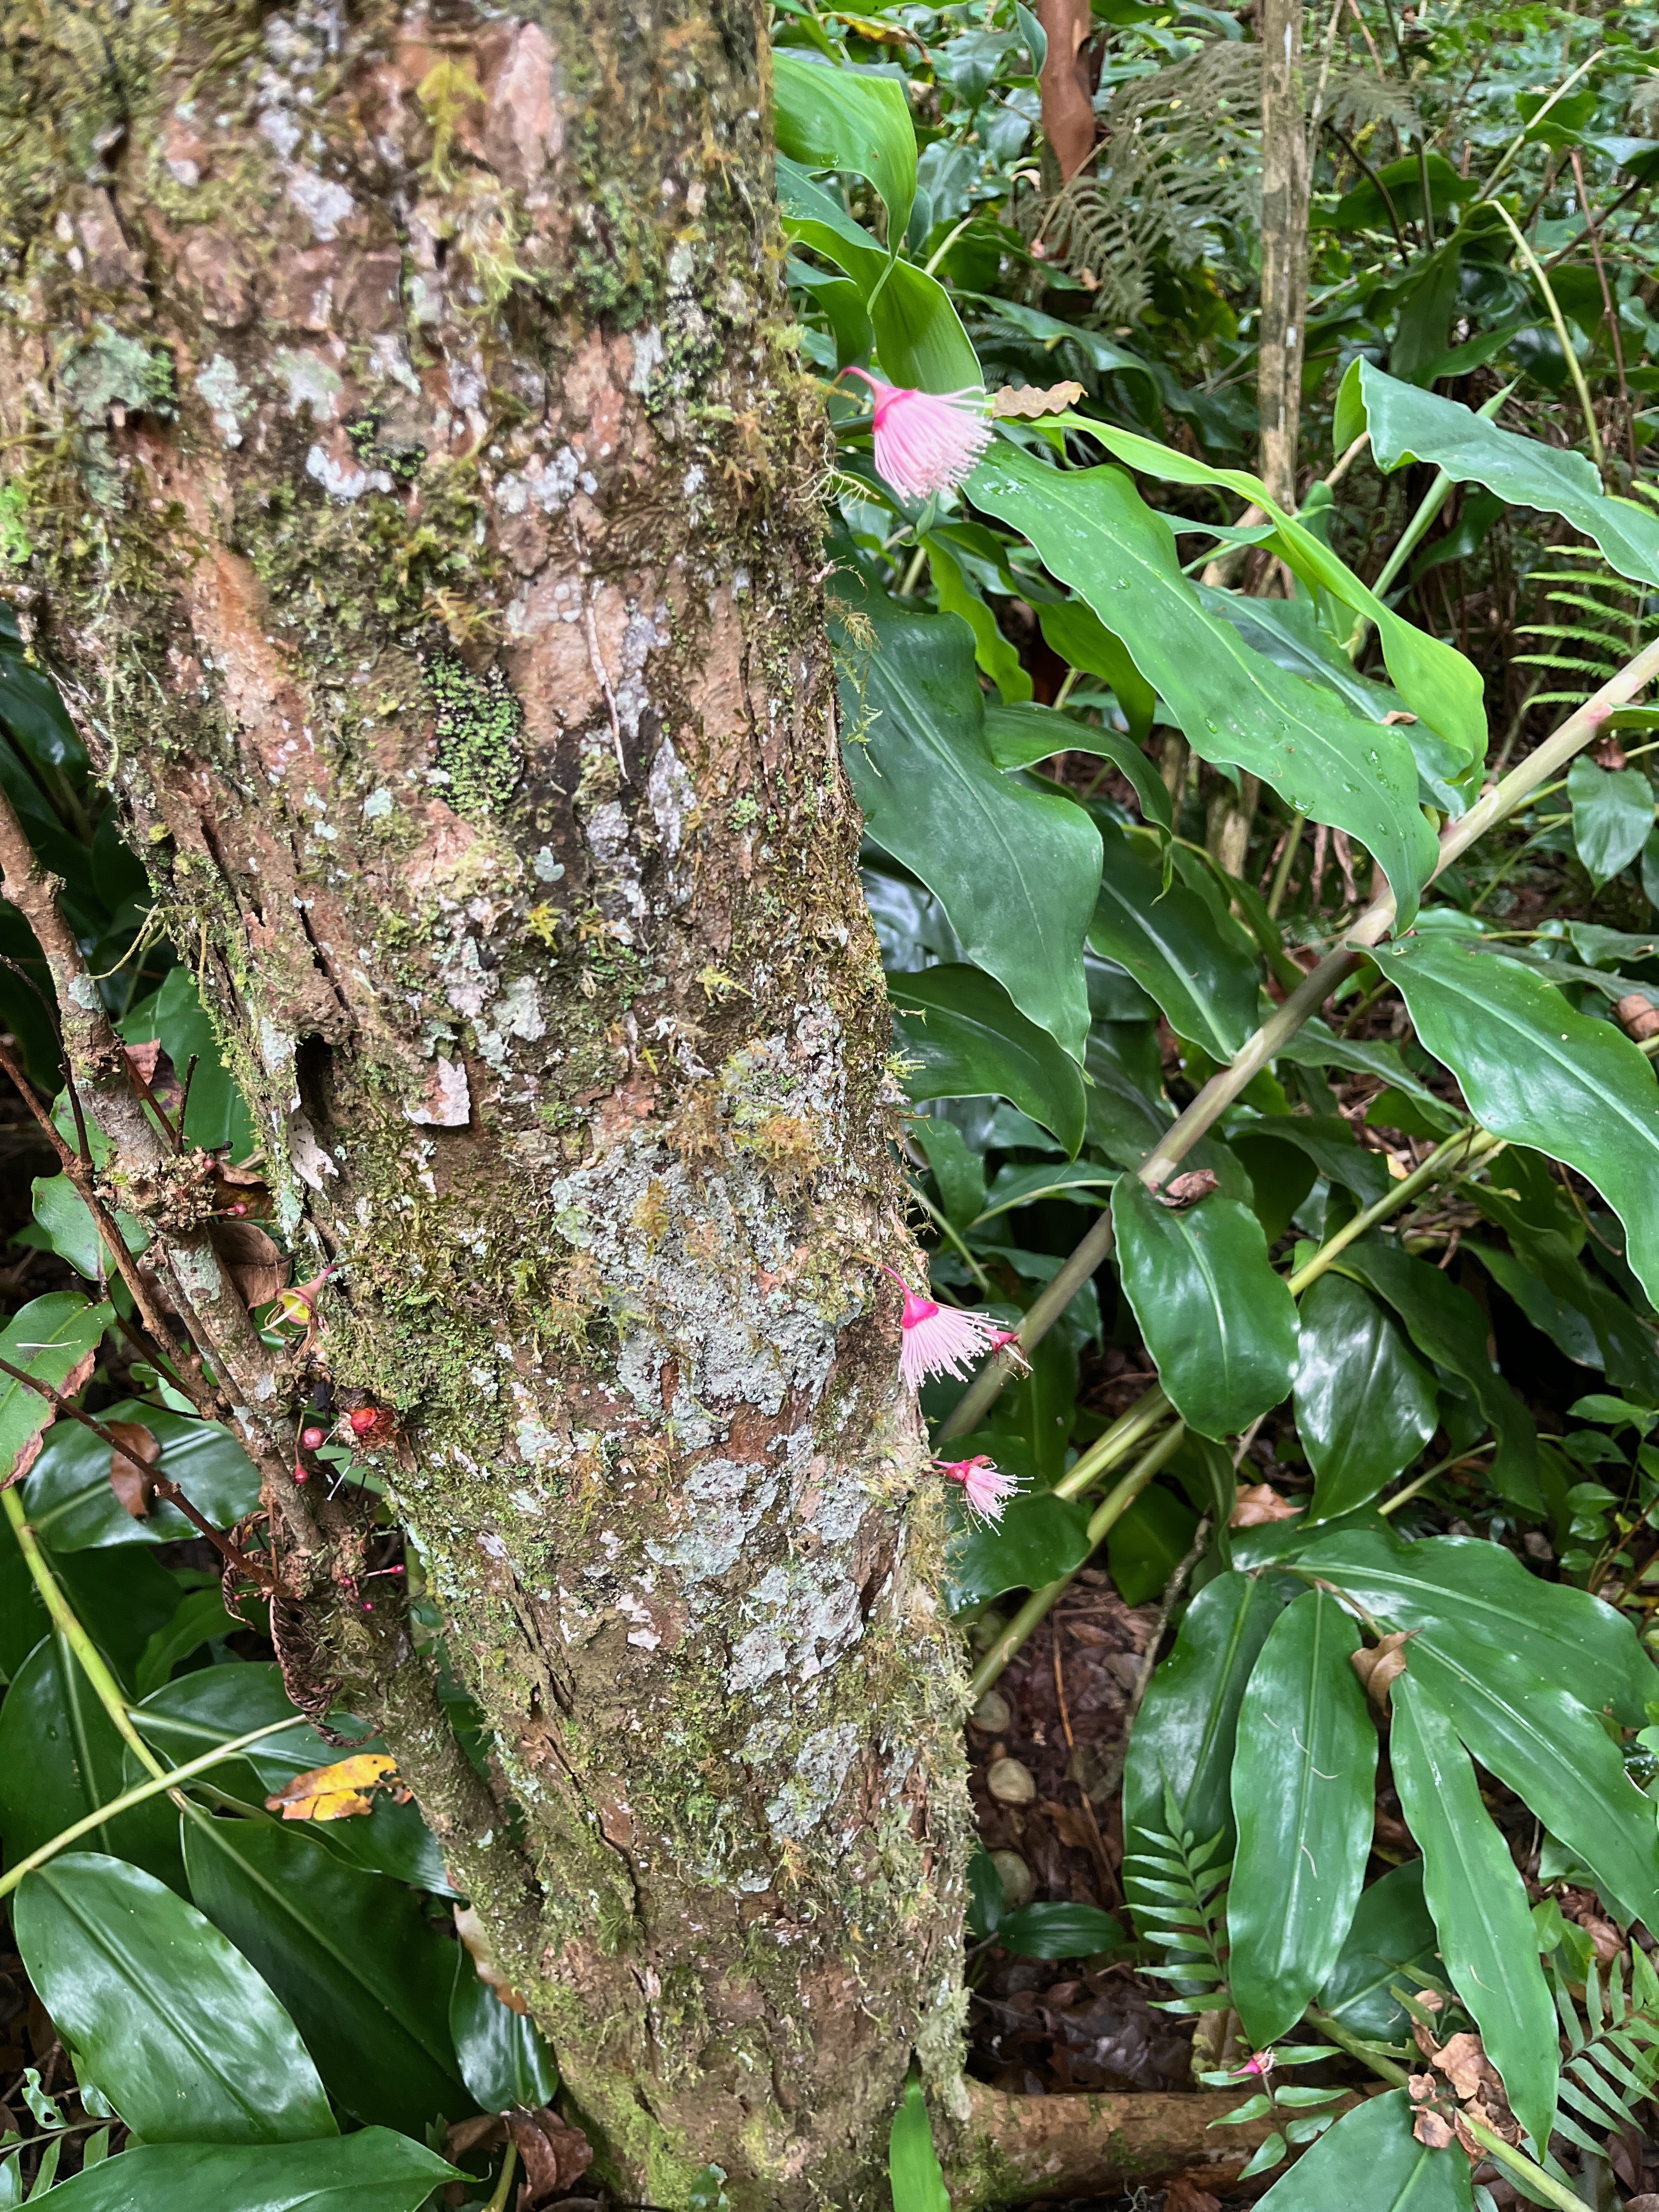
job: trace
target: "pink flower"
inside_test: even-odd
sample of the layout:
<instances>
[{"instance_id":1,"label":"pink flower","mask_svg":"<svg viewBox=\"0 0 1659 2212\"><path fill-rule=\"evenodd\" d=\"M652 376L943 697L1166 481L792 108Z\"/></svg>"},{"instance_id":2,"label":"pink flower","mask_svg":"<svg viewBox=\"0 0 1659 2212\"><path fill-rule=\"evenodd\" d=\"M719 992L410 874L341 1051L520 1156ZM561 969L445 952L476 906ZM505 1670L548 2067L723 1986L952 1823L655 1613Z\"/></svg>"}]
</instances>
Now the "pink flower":
<instances>
[{"instance_id":1,"label":"pink flower","mask_svg":"<svg viewBox=\"0 0 1659 2212\"><path fill-rule=\"evenodd\" d=\"M903 1379L916 1390L932 1376L948 1373L966 1379L970 1364L989 1349L996 1333L994 1325L977 1314L941 1305L911 1291L895 1271L884 1266L881 1269L904 1290L904 1304L901 1319L902 1336L900 1366Z\"/></svg>"},{"instance_id":2,"label":"pink flower","mask_svg":"<svg viewBox=\"0 0 1659 2212\"><path fill-rule=\"evenodd\" d=\"M935 1460L933 1466L946 1478L963 1485L969 1514L983 1522L1001 1522L1006 1499L1019 1492L1019 1480L998 1469L988 1455L981 1455L965 1461L954 1462Z\"/></svg>"},{"instance_id":3,"label":"pink flower","mask_svg":"<svg viewBox=\"0 0 1659 2212\"><path fill-rule=\"evenodd\" d=\"M874 456L877 471L890 487L904 497L918 500L958 484L975 465L994 433L982 411L984 394L969 387L944 396L895 387L855 367L842 373L860 376L870 386L873 397Z\"/></svg>"},{"instance_id":4,"label":"pink flower","mask_svg":"<svg viewBox=\"0 0 1659 2212\"><path fill-rule=\"evenodd\" d=\"M1030 1364L1023 1350L1017 1330L1000 1329L994 1330L989 1347L993 1352L1006 1350L1013 1364L1019 1372L1028 1374L1031 1371Z\"/></svg>"}]
</instances>

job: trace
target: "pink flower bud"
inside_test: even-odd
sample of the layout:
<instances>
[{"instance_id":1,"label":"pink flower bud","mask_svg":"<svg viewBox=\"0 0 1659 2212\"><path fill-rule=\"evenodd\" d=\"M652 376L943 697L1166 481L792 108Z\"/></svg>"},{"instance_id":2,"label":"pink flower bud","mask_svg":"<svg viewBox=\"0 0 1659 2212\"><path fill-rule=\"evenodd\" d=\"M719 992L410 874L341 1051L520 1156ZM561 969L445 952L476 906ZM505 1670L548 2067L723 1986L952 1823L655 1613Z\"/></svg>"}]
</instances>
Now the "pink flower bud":
<instances>
[{"instance_id":1,"label":"pink flower bud","mask_svg":"<svg viewBox=\"0 0 1659 2212\"><path fill-rule=\"evenodd\" d=\"M920 499L959 484L977 464L994 433L983 412L984 392L968 388L942 396L892 386L855 367L842 373L857 375L869 385L873 397L874 458L878 472L891 489L908 498Z\"/></svg>"},{"instance_id":2,"label":"pink flower bud","mask_svg":"<svg viewBox=\"0 0 1659 2212\"><path fill-rule=\"evenodd\" d=\"M301 1437L301 1445L307 1450L315 1451L325 1440L326 1431L319 1426L311 1425L303 1430Z\"/></svg>"}]
</instances>

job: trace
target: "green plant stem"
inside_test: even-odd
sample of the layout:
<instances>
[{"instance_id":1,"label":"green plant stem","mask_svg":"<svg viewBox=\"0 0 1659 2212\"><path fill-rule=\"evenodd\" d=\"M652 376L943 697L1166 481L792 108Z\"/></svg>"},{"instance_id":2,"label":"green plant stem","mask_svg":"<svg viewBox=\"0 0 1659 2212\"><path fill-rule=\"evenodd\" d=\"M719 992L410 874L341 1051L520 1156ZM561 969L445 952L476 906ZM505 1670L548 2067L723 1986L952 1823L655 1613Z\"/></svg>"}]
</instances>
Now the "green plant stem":
<instances>
[{"instance_id":1,"label":"green plant stem","mask_svg":"<svg viewBox=\"0 0 1659 2212\"><path fill-rule=\"evenodd\" d=\"M0 1492L0 1499L20 1548L53 1625L76 1657L88 1681L119 1734L149 1774L160 1780L166 1773L132 1723L125 1694L64 1595L27 1519L18 1492L11 1486Z\"/></svg>"},{"instance_id":2,"label":"green plant stem","mask_svg":"<svg viewBox=\"0 0 1659 2212\"><path fill-rule=\"evenodd\" d=\"M1451 1453L1422 1474L1377 1508L1380 1514L1387 1516L1419 1493L1429 1482L1454 1468L1482 1456L1492 1446L1481 1444L1467 1450Z\"/></svg>"},{"instance_id":3,"label":"green plant stem","mask_svg":"<svg viewBox=\"0 0 1659 2212\"><path fill-rule=\"evenodd\" d=\"M1101 1503L1088 1523L1089 1553L1074 1569L1029 1595L1012 1620L982 1656L969 1679L968 1695L975 1704L998 1678L1070 1585L1098 1545L1179 1447L1186 1434L1185 1425L1177 1420L1158 1439Z\"/></svg>"},{"instance_id":4,"label":"green plant stem","mask_svg":"<svg viewBox=\"0 0 1659 2212\"><path fill-rule=\"evenodd\" d=\"M1054 1486L1054 1494L1070 1500L1081 1495L1103 1474L1119 1462L1158 1427L1172 1408L1161 1386L1155 1384L1120 1416L1079 1457L1072 1468Z\"/></svg>"},{"instance_id":5,"label":"green plant stem","mask_svg":"<svg viewBox=\"0 0 1659 2212\"><path fill-rule=\"evenodd\" d=\"M516 2146L509 2136L507 2145L502 2169L495 2187L485 2208L485 2212L505 2212L518 2161Z\"/></svg>"},{"instance_id":6,"label":"green plant stem","mask_svg":"<svg viewBox=\"0 0 1659 2212\"><path fill-rule=\"evenodd\" d=\"M1516 247L1542 292L1583 413L1592 459L1599 474L1605 472L1605 459L1600 432L1589 389L1549 279L1522 232L1500 202L1490 198L1481 204L1492 207L1510 233Z\"/></svg>"},{"instance_id":7,"label":"green plant stem","mask_svg":"<svg viewBox=\"0 0 1659 2212\"><path fill-rule=\"evenodd\" d=\"M1521 132L1513 138L1480 188L1482 199L1489 198L1527 142L1528 136L1573 85L1602 58L1603 49L1598 47L1587 59L1565 78L1529 119Z\"/></svg>"},{"instance_id":8,"label":"green plant stem","mask_svg":"<svg viewBox=\"0 0 1659 2212\"><path fill-rule=\"evenodd\" d=\"M131 1789L59 1832L0 1875L0 1898L10 1892L27 1875L82 1837L153 1796L171 1792L179 1784L235 1756L262 1740L289 1730L302 1719L297 1713L225 1742L177 1768L167 1771Z\"/></svg>"},{"instance_id":9,"label":"green plant stem","mask_svg":"<svg viewBox=\"0 0 1659 2212\"><path fill-rule=\"evenodd\" d=\"M1438 1146L1430 1158L1374 1203L1342 1226L1289 1279L1289 1289L1297 1297L1328 1268L1340 1253L1377 1222L1388 1218L1437 1181L1450 1175L1462 1175L1504 1148L1506 1141L1476 1126L1458 1132Z\"/></svg>"},{"instance_id":10,"label":"green plant stem","mask_svg":"<svg viewBox=\"0 0 1659 2212\"><path fill-rule=\"evenodd\" d=\"M992 1287L988 1277L947 1216L913 1184L909 1194L930 1216L945 1237L956 1248L969 1270L981 1291L988 1295Z\"/></svg>"},{"instance_id":11,"label":"green plant stem","mask_svg":"<svg viewBox=\"0 0 1659 2212\"><path fill-rule=\"evenodd\" d=\"M1306 817L1298 811L1292 815L1267 901L1267 912L1271 919L1277 919L1287 890L1291 872L1305 826Z\"/></svg>"}]
</instances>

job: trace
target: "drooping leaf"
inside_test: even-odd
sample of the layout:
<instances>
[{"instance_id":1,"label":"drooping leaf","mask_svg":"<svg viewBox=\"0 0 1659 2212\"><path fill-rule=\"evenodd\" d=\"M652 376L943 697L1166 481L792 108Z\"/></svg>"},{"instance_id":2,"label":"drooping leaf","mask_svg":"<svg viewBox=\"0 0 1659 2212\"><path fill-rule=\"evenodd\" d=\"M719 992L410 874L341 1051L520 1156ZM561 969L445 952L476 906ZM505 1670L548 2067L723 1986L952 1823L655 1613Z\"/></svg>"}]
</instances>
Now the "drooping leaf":
<instances>
[{"instance_id":1,"label":"drooping leaf","mask_svg":"<svg viewBox=\"0 0 1659 2212\"><path fill-rule=\"evenodd\" d=\"M196 2144L136 2145L58 2185L50 2196L52 2212L419 2212L437 2188L465 2177L422 2143L374 2126L346 2137L264 2147Z\"/></svg>"},{"instance_id":2,"label":"drooping leaf","mask_svg":"<svg viewBox=\"0 0 1659 2212\"><path fill-rule=\"evenodd\" d=\"M951 1541L945 1568L947 1594L951 1610L957 1613L1012 1589L1040 1589L1084 1563L1091 1549L1086 1534L1090 1509L1044 1491L1019 1494L1006 1502L1001 1522L979 1526L966 1517Z\"/></svg>"},{"instance_id":3,"label":"drooping leaf","mask_svg":"<svg viewBox=\"0 0 1659 2212\"><path fill-rule=\"evenodd\" d=\"M435 2117L462 2118L471 2103L459 2078L447 2021L454 1964L452 1948L427 1923L410 1893L398 1884L343 1863L304 1829L239 1820L188 1819L183 1826L186 1868L195 1902L252 1962L289 2011L332 2094L359 2118L421 2133Z\"/></svg>"},{"instance_id":4,"label":"drooping leaf","mask_svg":"<svg viewBox=\"0 0 1659 2212\"><path fill-rule=\"evenodd\" d=\"M799 52L777 46L772 53L777 144L785 154L808 169L850 172L864 176L873 185L887 210L890 235L894 241L902 239L915 193L917 155L915 132L903 87L894 80L809 59Z\"/></svg>"},{"instance_id":5,"label":"drooping leaf","mask_svg":"<svg viewBox=\"0 0 1659 2212\"><path fill-rule=\"evenodd\" d=\"M45 1232L53 1249L90 1281L100 1282L109 1266L109 1257L91 1211L66 1174L36 1179L32 1187L33 1218ZM147 1249L149 1231L132 1215L118 1212L116 1217L130 1251L137 1253Z\"/></svg>"},{"instance_id":6,"label":"drooping leaf","mask_svg":"<svg viewBox=\"0 0 1659 2212\"><path fill-rule=\"evenodd\" d=\"M1200 757L1260 775L1296 810L1347 830L1364 842L1389 875L1405 923L1414 914L1419 889L1434 863L1435 841L1418 805L1416 763L1397 731L1353 715L1328 691L1316 690L1250 649L1232 628L1206 614L1181 570L1172 534L1116 468L1058 471L1003 442L974 473L968 489L975 505L1023 530L1055 575L1080 593L1129 650Z\"/></svg>"},{"instance_id":7,"label":"drooping leaf","mask_svg":"<svg viewBox=\"0 0 1659 2212\"><path fill-rule=\"evenodd\" d=\"M950 2200L933 2143L931 2124L921 2082L913 2077L907 2084L890 2129L889 2162L894 2212L951 2212Z\"/></svg>"},{"instance_id":8,"label":"drooping leaf","mask_svg":"<svg viewBox=\"0 0 1659 2212\"><path fill-rule=\"evenodd\" d=\"M1573 763L1568 776L1568 794L1572 806L1572 830L1576 849L1597 889L1627 867L1640 854L1654 827L1655 804L1653 788L1645 774L1634 769L1609 772L1582 756Z\"/></svg>"},{"instance_id":9,"label":"drooping leaf","mask_svg":"<svg viewBox=\"0 0 1659 2212\"><path fill-rule=\"evenodd\" d=\"M1109 684L1125 717L1131 738L1139 744L1150 736L1157 703L1156 692L1140 672L1125 644L1102 623L1097 613L1084 600L1073 599L1044 604L1038 609L1040 625L1047 642L1069 664Z\"/></svg>"},{"instance_id":10,"label":"drooping leaf","mask_svg":"<svg viewBox=\"0 0 1659 2212\"><path fill-rule=\"evenodd\" d=\"M58 2030L76 2051L81 2078L92 2080L134 2132L149 2142L255 2143L303 2142L337 2132L323 2086L291 2021L245 1959L198 1911L154 1878L118 1859L91 1852L70 1852L24 1878L15 1901L13 1921L24 1964Z\"/></svg>"},{"instance_id":11,"label":"drooping leaf","mask_svg":"<svg viewBox=\"0 0 1659 2212\"><path fill-rule=\"evenodd\" d=\"M1435 1379L1413 1355L1382 1307L1358 1285L1332 1272L1316 1280L1301 1300L1299 1347L1294 1392L1297 1431L1317 1480L1309 1520L1327 1520L1365 1503L1407 1466L1433 1434L1439 1420Z\"/></svg>"},{"instance_id":12,"label":"drooping leaf","mask_svg":"<svg viewBox=\"0 0 1659 2212\"><path fill-rule=\"evenodd\" d=\"M997 1930L997 1942L1014 1955L1048 1960L1085 1959L1122 1946L1126 1940L1123 1928L1111 1915L1088 1905L1039 1902L1028 1905L1002 1920Z\"/></svg>"},{"instance_id":13,"label":"drooping leaf","mask_svg":"<svg viewBox=\"0 0 1659 2212\"><path fill-rule=\"evenodd\" d=\"M1231 1787L1238 1842L1229 1904L1231 1992L1246 2032L1258 2049L1288 2032L1330 1974L1340 1955L1360 1891L1372 1832L1376 1739L1363 1690L1348 1660L1359 1641L1355 1626L1328 1593L1314 1589L1295 1601L1276 1620L1253 1672L1240 1710Z\"/></svg>"},{"instance_id":14,"label":"drooping leaf","mask_svg":"<svg viewBox=\"0 0 1659 2212\"><path fill-rule=\"evenodd\" d=\"M25 1484L24 1496L31 1523L57 1553L70 1553L106 1546L160 1544L191 1537L196 1531L175 1505L158 1500L142 1520L125 1510L110 1485L111 1447L94 1433L70 1422L58 1422ZM121 1400L100 1413L105 1423L139 1422L161 1443L156 1471L179 1485L201 1512L217 1527L229 1527L258 1506L259 1476L232 1431L223 1424L195 1419L132 1400Z\"/></svg>"},{"instance_id":15,"label":"drooping leaf","mask_svg":"<svg viewBox=\"0 0 1659 2212\"><path fill-rule=\"evenodd\" d=\"M1558 2071L1558 2021L1540 1966L1526 1890L1504 1838L1483 1805L1474 1767L1449 1717L1409 1669L1391 1686L1390 1762L1406 1820L1424 1852L1424 1893L1435 1923L1446 1972L1480 2031L1486 2051L1502 2076L1510 2106L1537 2145L1547 2146L1553 2123Z\"/></svg>"},{"instance_id":16,"label":"drooping leaf","mask_svg":"<svg viewBox=\"0 0 1659 2212\"><path fill-rule=\"evenodd\" d=\"M1176 1031L1225 1061L1240 1049L1256 1025L1260 982L1255 963L1243 958L1215 930L1202 899L1177 881L1164 888L1160 866L1142 843L1111 823L1100 824L1104 865L1088 939L1094 949L1123 966L1158 1004Z\"/></svg>"},{"instance_id":17,"label":"drooping leaf","mask_svg":"<svg viewBox=\"0 0 1659 2212\"><path fill-rule=\"evenodd\" d=\"M982 696L974 671L970 632L957 617L915 612L842 571L836 592L873 625L878 647L860 662L862 690L850 671L842 676L843 730L865 735L842 746L854 790L874 839L917 875L939 900L970 959L1002 983L1019 1011L1080 1062L1090 1021L1081 954L1100 876L1100 837L1090 816L1067 799L1019 785L996 768L984 734Z\"/></svg>"},{"instance_id":18,"label":"drooping leaf","mask_svg":"<svg viewBox=\"0 0 1659 2212\"><path fill-rule=\"evenodd\" d=\"M1271 1144L1293 1146L1304 1153L1328 1181L1351 1191L1361 1208L1370 1206L1383 1195L1389 1186L1388 1170L1380 1156L1358 1146L1351 1124L1339 1115L1276 1114L1239 1124L1229 1139L1254 1173L1263 1146Z\"/></svg>"},{"instance_id":19,"label":"drooping leaf","mask_svg":"<svg viewBox=\"0 0 1659 2212\"><path fill-rule=\"evenodd\" d=\"M1470 2161L1455 2144L1443 2150L1427 2148L1414 2138L1410 2103L1403 2089L1370 2098L1352 2109L1322 2136L1258 2203L1261 2212L1473 2212Z\"/></svg>"},{"instance_id":20,"label":"drooping leaf","mask_svg":"<svg viewBox=\"0 0 1659 2212\"><path fill-rule=\"evenodd\" d=\"M114 1316L110 1304L91 1303L77 1292L59 1291L33 1299L15 1314L0 1334L0 1357L52 1389L62 1389L83 1363L88 1363ZM9 1480L55 1416L51 1401L15 1377L0 1374L0 1481Z\"/></svg>"},{"instance_id":21,"label":"drooping leaf","mask_svg":"<svg viewBox=\"0 0 1659 2212\"><path fill-rule=\"evenodd\" d=\"M1407 2027L1407 2014L1391 1992L1393 1985L1415 1986L1415 1972L1435 1974L1436 1927L1423 1898L1423 1861L1413 1858L1394 1869L1363 1891L1340 1954L1318 1997L1319 2006L1353 2033L1370 2039L1396 2040Z\"/></svg>"},{"instance_id":22,"label":"drooping leaf","mask_svg":"<svg viewBox=\"0 0 1659 2212\"><path fill-rule=\"evenodd\" d=\"M1173 826L1170 798L1155 767L1130 735L1077 721L1071 715L1030 702L986 706L985 730L994 758L1004 771L1028 766L1066 750L1083 751L1111 761L1131 782L1146 823L1167 831Z\"/></svg>"},{"instance_id":23,"label":"drooping leaf","mask_svg":"<svg viewBox=\"0 0 1659 2212\"><path fill-rule=\"evenodd\" d=\"M923 1150L938 1187L946 1217L958 1230L969 1226L981 1212L986 1200L985 1164L983 1153L970 1150L961 1131L953 1123L935 1115L919 1115L911 1124L913 1136Z\"/></svg>"},{"instance_id":24,"label":"drooping leaf","mask_svg":"<svg viewBox=\"0 0 1659 2212\"><path fill-rule=\"evenodd\" d=\"M534 2109L550 2105L559 2081L552 2054L532 2020L507 2005L477 1972L471 1957L459 1946L455 1979L448 2015L457 2062L466 2087L484 2112L506 2112L516 2108Z\"/></svg>"},{"instance_id":25,"label":"drooping leaf","mask_svg":"<svg viewBox=\"0 0 1659 2212\"><path fill-rule=\"evenodd\" d=\"M1112 1526L1107 1539L1108 1562L1113 1584L1127 1606L1140 1606L1163 1591L1191 1546L1200 1516L1163 1484L1153 1483L1140 1493Z\"/></svg>"},{"instance_id":26,"label":"drooping leaf","mask_svg":"<svg viewBox=\"0 0 1659 2212\"><path fill-rule=\"evenodd\" d=\"M1270 1266L1261 1226L1252 1211L1238 1200L1212 1195L1182 1212L1160 1204L1133 1176L1124 1175L1114 1187L1112 1207L1121 1281L1165 1390L1189 1427L1217 1439L1239 1431L1290 1393L1297 1348L1296 1307L1283 1279Z\"/></svg>"},{"instance_id":27,"label":"drooping leaf","mask_svg":"<svg viewBox=\"0 0 1659 2212\"><path fill-rule=\"evenodd\" d=\"M921 1103L935 1097L1002 1096L1054 1134L1072 1156L1077 1154L1086 1127L1084 1085L1075 1063L1046 1032L1024 1018L1000 983L979 969L962 963L944 963L913 975L888 976L889 995L895 1010L895 1030L911 1068L905 1079L912 1098Z\"/></svg>"},{"instance_id":28,"label":"drooping leaf","mask_svg":"<svg viewBox=\"0 0 1659 2212\"><path fill-rule=\"evenodd\" d=\"M1659 1304L1659 1092L1653 1068L1635 1045L1611 1024L1580 1016L1537 970L1480 951L1474 940L1423 932L1388 947L1379 957L1382 971L1401 992L1422 1043L1455 1073L1474 1115L1492 1131L1565 1161L1593 1182L1625 1224L1629 1261L1651 1300Z\"/></svg>"},{"instance_id":29,"label":"drooping leaf","mask_svg":"<svg viewBox=\"0 0 1659 2212\"><path fill-rule=\"evenodd\" d=\"M993 680L1005 702L1030 702L1033 687L1013 644L1000 632L994 616L946 543L935 533L927 536L931 574L940 610L965 620L973 634L976 664Z\"/></svg>"}]
</instances>

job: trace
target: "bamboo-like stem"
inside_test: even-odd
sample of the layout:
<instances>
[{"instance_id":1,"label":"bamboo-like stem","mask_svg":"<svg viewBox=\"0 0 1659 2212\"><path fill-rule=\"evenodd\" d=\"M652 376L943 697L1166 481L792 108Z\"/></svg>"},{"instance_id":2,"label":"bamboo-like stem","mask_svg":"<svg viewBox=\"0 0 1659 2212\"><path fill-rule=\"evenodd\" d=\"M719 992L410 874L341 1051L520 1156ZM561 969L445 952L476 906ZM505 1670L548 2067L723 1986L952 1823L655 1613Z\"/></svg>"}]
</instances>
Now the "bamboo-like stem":
<instances>
[{"instance_id":1,"label":"bamboo-like stem","mask_svg":"<svg viewBox=\"0 0 1659 2212\"><path fill-rule=\"evenodd\" d=\"M1119 1462L1152 1432L1172 1409L1162 1387L1155 1384L1121 1415L1079 1458L1071 1469L1054 1486L1054 1494L1069 1500L1081 1495L1103 1474Z\"/></svg>"},{"instance_id":2,"label":"bamboo-like stem","mask_svg":"<svg viewBox=\"0 0 1659 2212\"><path fill-rule=\"evenodd\" d=\"M1101 1503L1088 1523L1089 1553L1074 1569L1030 1595L1012 1621L982 1656L969 1678L969 1696L975 1703L992 1686L1064 1593L1103 1538L1175 1453L1186 1435L1185 1425L1177 1420L1158 1439Z\"/></svg>"},{"instance_id":3,"label":"bamboo-like stem","mask_svg":"<svg viewBox=\"0 0 1659 2212\"><path fill-rule=\"evenodd\" d=\"M1480 1457L1495 1447L1482 1443L1464 1450L1452 1452L1431 1467L1378 1506L1379 1514L1386 1517L1421 1492L1431 1480L1455 1468Z\"/></svg>"},{"instance_id":4,"label":"bamboo-like stem","mask_svg":"<svg viewBox=\"0 0 1659 2212\"><path fill-rule=\"evenodd\" d=\"M297 1713L227 1741L176 1768L164 1771L130 1789L36 1848L0 1875L0 1898L7 1894L27 1875L86 1834L158 1795L170 1794L180 1784L229 1759L259 1741L303 1723L303 1716Z\"/></svg>"},{"instance_id":5,"label":"bamboo-like stem","mask_svg":"<svg viewBox=\"0 0 1659 2212\"><path fill-rule=\"evenodd\" d=\"M1288 888L1289 879L1305 825L1307 817L1299 811L1294 813L1285 833L1284 844L1267 900L1267 911L1270 918L1276 921Z\"/></svg>"},{"instance_id":6,"label":"bamboo-like stem","mask_svg":"<svg viewBox=\"0 0 1659 2212\"><path fill-rule=\"evenodd\" d=\"M1333 1234L1288 1281L1292 1294L1297 1296L1331 1266L1344 1249L1378 1222L1392 1215L1431 1184L1450 1175L1462 1175L1505 1147L1506 1140L1474 1125L1445 1139L1419 1168Z\"/></svg>"},{"instance_id":7,"label":"bamboo-like stem","mask_svg":"<svg viewBox=\"0 0 1659 2212\"><path fill-rule=\"evenodd\" d=\"M152 1778L161 1778L165 1771L133 1723L124 1693L63 1594L26 1516L15 1487L0 1492L0 1500L27 1565L54 1626L71 1650L88 1683L120 1735Z\"/></svg>"}]
</instances>

